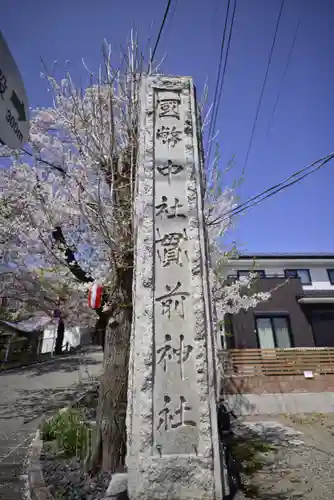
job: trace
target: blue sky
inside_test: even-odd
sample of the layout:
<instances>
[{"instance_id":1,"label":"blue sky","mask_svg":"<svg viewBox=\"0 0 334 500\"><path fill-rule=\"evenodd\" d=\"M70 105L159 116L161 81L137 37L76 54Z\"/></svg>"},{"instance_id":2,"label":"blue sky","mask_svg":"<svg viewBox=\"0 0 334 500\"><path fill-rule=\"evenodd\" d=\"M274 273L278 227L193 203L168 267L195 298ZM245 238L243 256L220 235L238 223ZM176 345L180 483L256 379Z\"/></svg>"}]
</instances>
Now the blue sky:
<instances>
[{"instance_id":1,"label":"blue sky","mask_svg":"<svg viewBox=\"0 0 334 500\"><path fill-rule=\"evenodd\" d=\"M334 0L286 0L267 84L240 195L243 200L274 184L314 160L334 150L334 100L333 73L334 33L332 27ZM45 82L39 76L42 69L40 57L51 67L56 59L62 69L66 60L70 60L70 67L76 81L84 85L87 81L87 74L81 63L82 56L89 67L95 69L99 64L103 37L114 46L115 58L119 57L118 47L125 44L131 28L134 24L139 30L140 38L144 46L149 36L155 39L166 4L165 0L94 0L59 0L55 2L15 0L2 0L0 25L23 77L31 107L50 104ZM236 17L223 93L217 123L223 166L235 154L236 163L233 176L238 178L243 168L281 0L237 0ZM334 252L334 161L312 176L255 207L239 218L233 236L241 250L252 252ZM207 79L213 97L225 11L227 0L173 0L177 5L173 15L167 24L157 54L160 58L167 51L163 68L166 73L192 76L200 94ZM302 21L284 85L280 86L288 54L299 17ZM274 116L271 112L280 89L280 100Z\"/></svg>"}]
</instances>

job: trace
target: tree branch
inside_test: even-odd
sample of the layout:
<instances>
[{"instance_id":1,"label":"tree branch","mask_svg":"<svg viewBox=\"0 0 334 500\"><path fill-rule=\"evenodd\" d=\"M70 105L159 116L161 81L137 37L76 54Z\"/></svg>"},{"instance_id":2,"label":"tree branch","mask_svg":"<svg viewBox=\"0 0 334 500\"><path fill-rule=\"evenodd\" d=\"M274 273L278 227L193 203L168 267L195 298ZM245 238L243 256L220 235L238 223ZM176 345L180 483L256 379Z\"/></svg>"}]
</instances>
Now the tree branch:
<instances>
[{"instance_id":1,"label":"tree branch","mask_svg":"<svg viewBox=\"0 0 334 500\"><path fill-rule=\"evenodd\" d=\"M65 250L64 252L66 261L72 274L80 281L86 283L94 281L81 267L77 261L73 251L68 245L63 234L62 228L60 226L56 226L54 231L51 233L54 239L58 246L62 245Z\"/></svg>"}]
</instances>

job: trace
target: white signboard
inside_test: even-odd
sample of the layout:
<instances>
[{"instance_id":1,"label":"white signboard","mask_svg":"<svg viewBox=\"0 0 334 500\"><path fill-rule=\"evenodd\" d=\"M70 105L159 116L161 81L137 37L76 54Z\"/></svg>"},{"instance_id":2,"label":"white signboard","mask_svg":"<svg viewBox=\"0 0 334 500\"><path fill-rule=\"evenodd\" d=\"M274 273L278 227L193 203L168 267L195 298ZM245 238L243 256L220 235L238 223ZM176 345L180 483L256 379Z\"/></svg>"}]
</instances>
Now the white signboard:
<instances>
[{"instance_id":1,"label":"white signboard","mask_svg":"<svg viewBox=\"0 0 334 500\"><path fill-rule=\"evenodd\" d=\"M21 149L27 141L29 133L29 108L26 94L20 73L1 32L0 33L0 141L10 147L18 149Z\"/></svg>"}]
</instances>

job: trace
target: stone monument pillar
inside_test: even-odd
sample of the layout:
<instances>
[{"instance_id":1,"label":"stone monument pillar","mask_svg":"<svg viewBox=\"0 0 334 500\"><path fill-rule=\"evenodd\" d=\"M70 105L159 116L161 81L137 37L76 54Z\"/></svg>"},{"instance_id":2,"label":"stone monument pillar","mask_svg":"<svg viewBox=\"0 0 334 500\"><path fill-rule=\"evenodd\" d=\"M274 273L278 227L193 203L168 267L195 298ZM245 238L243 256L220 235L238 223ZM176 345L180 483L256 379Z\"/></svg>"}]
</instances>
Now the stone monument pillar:
<instances>
[{"instance_id":1,"label":"stone monument pillar","mask_svg":"<svg viewBox=\"0 0 334 500\"><path fill-rule=\"evenodd\" d=\"M200 132L198 124L194 88L191 78L151 76L144 79L141 90L140 152L137 176L137 191L135 221L136 240L134 282L134 312L130 352L129 383L127 420L128 446L127 464L128 472L128 493L131 500L207 500L223 498L216 414L216 383L213 328L208 278L208 263L203 211L202 170L199 142Z\"/></svg>"}]
</instances>

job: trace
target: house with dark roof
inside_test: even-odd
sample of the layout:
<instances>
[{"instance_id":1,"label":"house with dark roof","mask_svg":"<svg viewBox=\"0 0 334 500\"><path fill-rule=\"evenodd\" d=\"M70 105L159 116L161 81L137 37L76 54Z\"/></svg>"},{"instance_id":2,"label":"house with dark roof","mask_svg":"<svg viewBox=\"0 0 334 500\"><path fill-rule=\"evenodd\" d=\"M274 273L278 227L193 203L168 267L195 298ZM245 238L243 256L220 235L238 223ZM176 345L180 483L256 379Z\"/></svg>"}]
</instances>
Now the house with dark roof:
<instances>
[{"instance_id":1,"label":"house with dark roof","mask_svg":"<svg viewBox=\"0 0 334 500\"><path fill-rule=\"evenodd\" d=\"M222 347L233 349L266 349L318 347L334 347L334 254L265 254L251 255L247 254L231 259L226 263L224 271L227 282L237 279L241 279L251 271L257 271L258 277L255 286L256 291L262 292L273 291L270 300L260 303L254 308L240 312L232 317L227 317L222 334Z\"/></svg>"},{"instance_id":2,"label":"house with dark roof","mask_svg":"<svg viewBox=\"0 0 334 500\"><path fill-rule=\"evenodd\" d=\"M33 358L41 354L51 354L55 351L58 328L58 320L42 313L17 322L12 322L4 320L0 320L0 361L6 361L10 359L18 359L23 355L29 355ZM68 327L64 326L63 337L61 341L62 350L69 350L90 343L91 335L90 329L77 326Z\"/></svg>"},{"instance_id":3,"label":"house with dark roof","mask_svg":"<svg viewBox=\"0 0 334 500\"><path fill-rule=\"evenodd\" d=\"M23 357L34 358L40 354L43 338L43 334L46 327L52 320L50 317L42 315L43 316L35 316L28 319L17 322L12 322L4 320L0 320L0 360L4 361L13 360L17 360Z\"/></svg>"}]
</instances>

